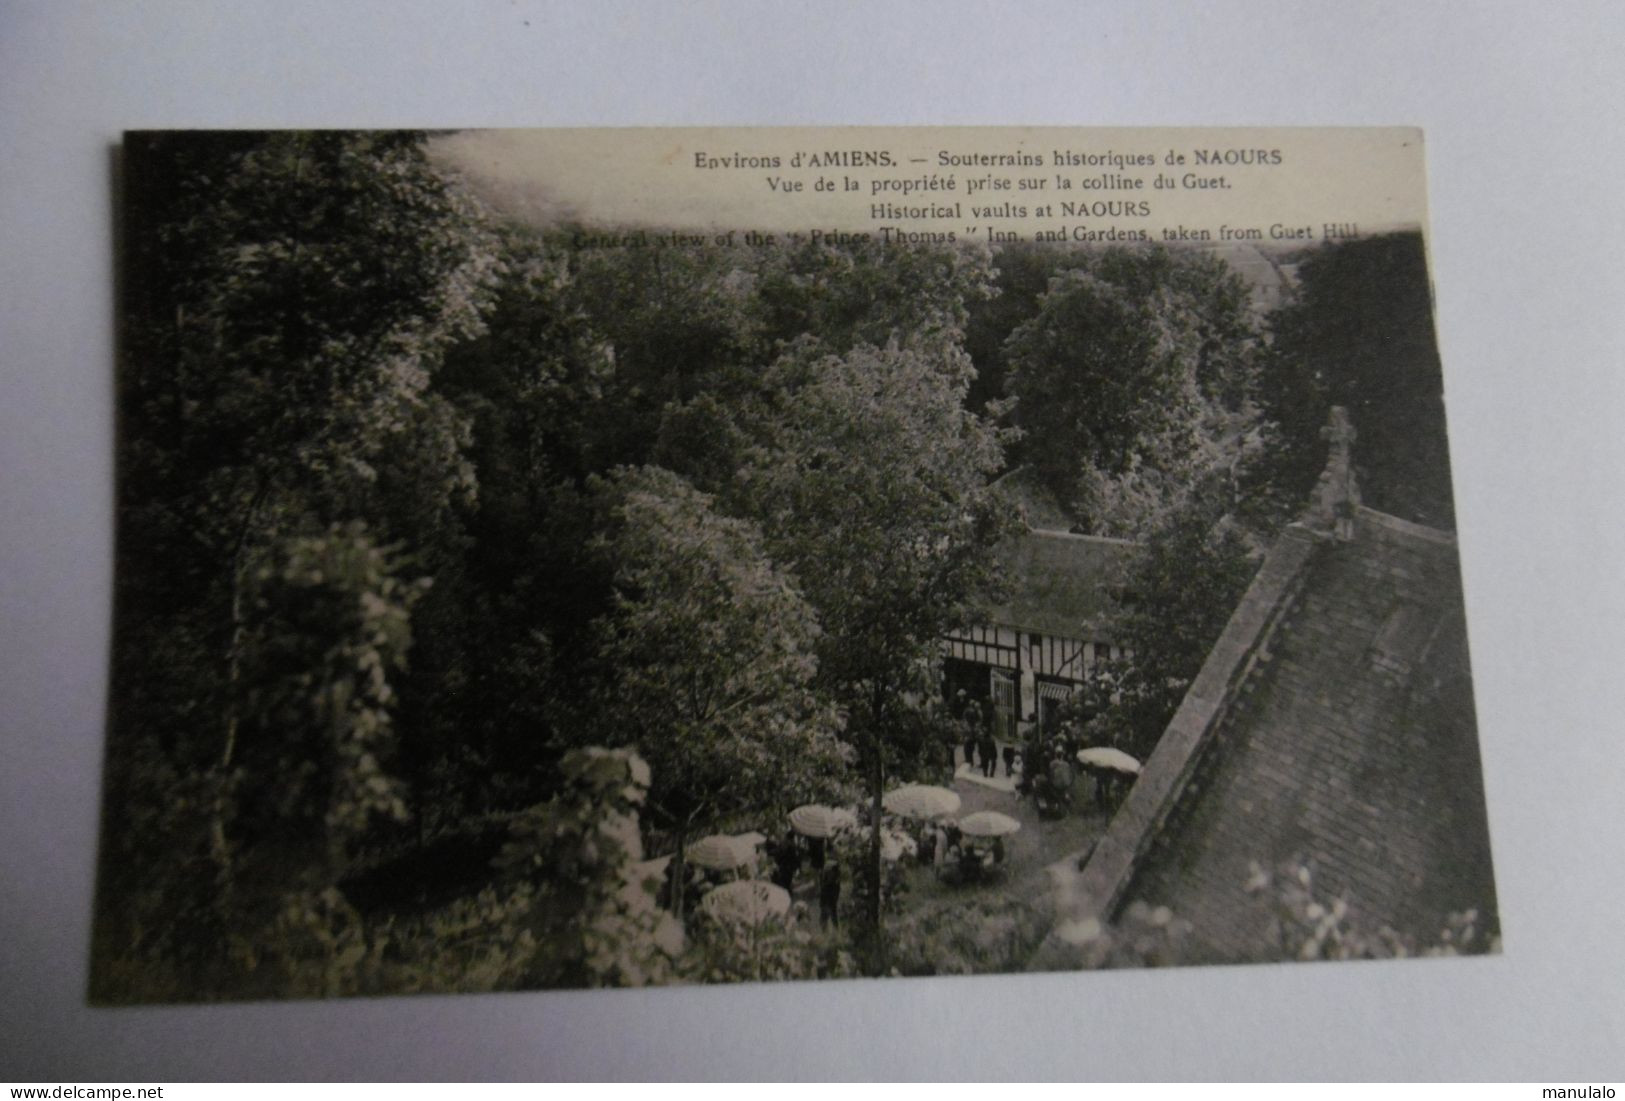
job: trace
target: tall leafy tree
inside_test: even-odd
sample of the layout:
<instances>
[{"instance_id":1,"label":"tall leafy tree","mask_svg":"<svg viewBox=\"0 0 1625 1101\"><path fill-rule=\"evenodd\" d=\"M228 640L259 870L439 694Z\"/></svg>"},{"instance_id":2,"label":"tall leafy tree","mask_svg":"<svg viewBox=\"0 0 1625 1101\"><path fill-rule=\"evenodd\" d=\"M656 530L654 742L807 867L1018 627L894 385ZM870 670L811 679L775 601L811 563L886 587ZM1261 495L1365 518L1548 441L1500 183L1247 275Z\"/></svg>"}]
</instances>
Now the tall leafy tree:
<instances>
[{"instance_id":1,"label":"tall leafy tree","mask_svg":"<svg viewBox=\"0 0 1625 1101\"><path fill-rule=\"evenodd\" d=\"M1211 484L1197 491L1150 533L1115 595L1120 610L1115 634L1131 657L1108 665L1086 688L1077 701L1080 709L1094 716L1095 735L1143 759L1153 750L1257 570L1261 555L1260 536L1234 519L1231 494Z\"/></svg>"},{"instance_id":2,"label":"tall leafy tree","mask_svg":"<svg viewBox=\"0 0 1625 1101\"><path fill-rule=\"evenodd\" d=\"M394 680L404 671L411 640L411 610L429 583L397 578L398 563L372 540L359 520L318 534L284 536L265 557L250 584L241 679L246 707L238 728L231 769L223 779L225 799L214 825L231 856L239 898L232 900L247 926L234 941L249 953L264 921L286 896L317 897L342 877L355 845L374 821L406 819L406 787L390 773L396 753Z\"/></svg>"},{"instance_id":3,"label":"tall leafy tree","mask_svg":"<svg viewBox=\"0 0 1625 1101\"><path fill-rule=\"evenodd\" d=\"M761 327L755 254L749 249L653 247L582 251L573 256L572 299L605 337L612 363L601 383L602 401L587 410L589 432L581 436L582 460L592 473L647 462L663 409L719 388L747 385L768 346Z\"/></svg>"},{"instance_id":4,"label":"tall leafy tree","mask_svg":"<svg viewBox=\"0 0 1625 1101\"><path fill-rule=\"evenodd\" d=\"M1016 328L1035 315L1052 278L1065 270L1085 266L1088 259L1081 248L1070 249L1047 243L1024 242L1002 245L991 255L994 268L991 294L969 303L964 347L974 362L977 374L968 397L973 408L981 409L1005 396L1008 365L1006 342Z\"/></svg>"},{"instance_id":5,"label":"tall leafy tree","mask_svg":"<svg viewBox=\"0 0 1625 1101\"><path fill-rule=\"evenodd\" d=\"M1016 399L1015 422L1025 431L1019 454L1086 528L1125 534L1153 525L1183 491L1217 466L1237 460L1246 440L1253 340L1245 285L1219 260L1195 254L1112 249L1054 277L1036 312L1012 332L1004 348L1007 391Z\"/></svg>"},{"instance_id":6,"label":"tall leafy tree","mask_svg":"<svg viewBox=\"0 0 1625 1101\"><path fill-rule=\"evenodd\" d=\"M496 259L476 210L424 160L417 134L318 133L159 135L132 138L126 161L131 238L121 373L120 583L111 755L126 790L109 802L127 816L108 822L109 904L118 895L122 851L148 846L155 768L208 779L193 805L206 807L219 892L229 892L238 845L229 817L249 710L249 666L262 661L251 617L260 573L281 568L289 538L324 536L334 525L363 520L379 542L406 540L422 568L448 560L460 545L452 507L474 491L465 420L430 385L447 346L479 330ZM160 861L192 846L152 842ZM153 923L175 919L174 908L158 898ZM274 786L286 777L257 776L253 783Z\"/></svg>"},{"instance_id":7,"label":"tall leafy tree","mask_svg":"<svg viewBox=\"0 0 1625 1101\"><path fill-rule=\"evenodd\" d=\"M1423 523L1448 528L1454 525L1441 367L1432 317L1432 299L1421 235L1408 232L1332 244L1308 255L1300 265L1297 295L1268 318L1273 340L1263 363L1260 390L1265 413L1275 427L1274 456L1264 477L1291 508L1299 507L1325 465L1326 445L1319 435L1332 405L1345 405L1358 433L1353 455L1364 499L1373 506Z\"/></svg>"},{"instance_id":8,"label":"tall leafy tree","mask_svg":"<svg viewBox=\"0 0 1625 1101\"><path fill-rule=\"evenodd\" d=\"M942 633L962 621L993 581L993 547L1007 526L986 485L1001 463L1004 438L992 423L964 408L972 370L964 354L947 348L933 353L891 346L860 346L843 356L823 355L812 345L782 357L769 371L766 388L775 396L756 428L761 441L738 476L738 504L760 517L772 556L792 570L822 622L818 674L847 716L847 735L857 749L875 816L869 866L870 924L879 929L880 801L891 768L910 755L896 737L917 725L908 720L922 693L935 689L929 674Z\"/></svg>"},{"instance_id":9,"label":"tall leafy tree","mask_svg":"<svg viewBox=\"0 0 1625 1101\"><path fill-rule=\"evenodd\" d=\"M604 607L605 584L582 579L580 548L593 534L583 486L595 469L597 421L615 417L611 394L616 365L610 340L584 307L567 250L529 228L506 226L500 233L501 268L484 332L450 347L434 379L434 390L449 400L470 424L471 443L464 452L478 475L479 498L460 513L468 548L452 567L436 571L436 584L414 614L426 626L403 701L412 721L412 757L418 785L447 824L472 811L525 807L546 796L555 761L547 747L545 698L558 687L551 674L555 655L581 652L580 630Z\"/></svg>"},{"instance_id":10,"label":"tall leafy tree","mask_svg":"<svg viewBox=\"0 0 1625 1101\"><path fill-rule=\"evenodd\" d=\"M655 825L676 835L679 883L686 840L735 816L782 810L833 791L844 766L835 713L815 685L819 628L813 611L787 576L768 559L756 524L718 514L709 499L666 470L646 468L620 470L600 485L606 519L598 547L613 565L613 606L596 624L594 652L599 674L579 730L595 744L635 746L653 772L647 809Z\"/></svg>"},{"instance_id":11,"label":"tall leafy tree","mask_svg":"<svg viewBox=\"0 0 1625 1101\"><path fill-rule=\"evenodd\" d=\"M959 343L970 316L970 308L995 292L990 254L980 247L913 247L889 245L875 241L834 245L819 240L764 250L758 262L755 295L764 337L779 349L811 336L828 352L842 355L860 345L883 346L893 341L911 345Z\"/></svg>"},{"instance_id":12,"label":"tall leafy tree","mask_svg":"<svg viewBox=\"0 0 1625 1101\"><path fill-rule=\"evenodd\" d=\"M643 855L638 819L652 779L649 767L635 752L588 747L568 750L560 759L561 789L555 796L512 820L511 837L493 863L516 887L505 905L489 906L502 921L491 941L519 945L523 961L518 978L526 986L637 986L669 980L683 937L674 920L656 909L651 885L637 880L633 866Z\"/></svg>"}]
</instances>

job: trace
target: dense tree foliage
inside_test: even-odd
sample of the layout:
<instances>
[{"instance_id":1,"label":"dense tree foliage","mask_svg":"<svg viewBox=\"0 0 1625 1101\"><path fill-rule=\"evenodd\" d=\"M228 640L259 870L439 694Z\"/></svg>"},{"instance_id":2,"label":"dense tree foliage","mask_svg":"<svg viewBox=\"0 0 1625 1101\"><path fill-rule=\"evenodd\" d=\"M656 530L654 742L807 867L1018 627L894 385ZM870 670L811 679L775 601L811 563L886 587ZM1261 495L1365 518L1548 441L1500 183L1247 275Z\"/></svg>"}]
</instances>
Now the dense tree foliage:
<instances>
[{"instance_id":1,"label":"dense tree foliage","mask_svg":"<svg viewBox=\"0 0 1625 1101\"><path fill-rule=\"evenodd\" d=\"M1202 254L1116 250L1074 257L1075 265L1053 275L1034 312L1013 329L1002 347L1008 392L1016 399L1014 416L1025 435L1019 453L1059 501L1076 513L1084 530L1140 535L1179 502L1185 489L1218 468L1239 463L1246 452L1255 339L1246 288L1223 262Z\"/></svg>"},{"instance_id":2,"label":"dense tree foliage","mask_svg":"<svg viewBox=\"0 0 1625 1101\"><path fill-rule=\"evenodd\" d=\"M273 973L308 993L359 989L358 970L416 956L376 935L385 913L424 935L448 922L510 923L535 907L511 894L476 901L501 834L582 793L585 746L634 746L656 766L642 827L678 839L842 792L854 751L882 761L883 716L921 706L938 631L970 606L995 529L981 494L1002 460L995 429L961 407L972 371L957 343L970 303L988 290L986 252L849 248L574 250L561 237L493 221L426 159L418 134L162 135L133 141L129 157L130 265L122 378L120 600L97 983L103 995L248 993ZM411 910L449 897L466 915ZM417 880L404 899L367 884ZM860 689L866 726L850 727Z\"/></svg>"},{"instance_id":3,"label":"dense tree foliage","mask_svg":"<svg viewBox=\"0 0 1625 1101\"><path fill-rule=\"evenodd\" d=\"M383 554L381 544L407 539L416 566L431 569L454 552L460 538L453 509L474 491L466 422L430 386L447 346L478 332L497 255L479 217L426 163L415 135L316 134L160 136L139 139L130 159L131 268L122 371L120 557L115 675L118 715L112 740L101 936L207 969L217 960L194 948L242 924L239 864L253 863L255 896L313 888L309 864L264 858L320 820L329 852L377 811L398 814L398 794L379 764L389 742L387 672L399 665L408 641L400 561ZM285 748L283 721L300 731ZM265 799L297 803L267 810Z\"/></svg>"},{"instance_id":4,"label":"dense tree foliage","mask_svg":"<svg viewBox=\"0 0 1625 1101\"><path fill-rule=\"evenodd\" d=\"M962 353L911 350L892 345L884 349L860 345L845 356L819 355L814 347L781 358L767 374L776 399L764 415L765 445L750 452L738 476L740 495L760 513L772 548L799 577L824 626L819 675L847 716L848 735L858 747L875 818L870 864L871 924L878 927L879 811L884 782L898 764L918 764L920 725L906 717L935 692L933 671L942 634L972 615L972 601L992 588L993 548L1007 528L987 484L1002 460L999 431L964 406L972 368Z\"/></svg>"},{"instance_id":5,"label":"dense tree foliage","mask_svg":"<svg viewBox=\"0 0 1625 1101\"><path fill-rule=\"evenodd\" d=\"M329 133L142 136L130 142L120 437L118 604L94 991L106 999L308 995L846 974L858 967L845 931L757 936L697 923L688 946L635 871L647 848L676 861L700 834L756 828L775 833L797 803L864 799L874 820L847 907L863 909L863 966L929 970L937 945L964 966L992 949L953 930L947 912L899 926L915 942L885 953L880 808L891 783L941 775L940 639L999 598L995 551L1018 521L993 482L1019 464L1032 469L1085 532L1133 535L1148 544L1121 597L1133 662L1093 688L1117 740L1143 754L1216 635L1273 527L1319 469L1318 427L1331 400L1353 406L1369 497L1428 519L1449 502L1430 328L1383 296L1414 302L1421 269L1404 238L1325 250L1304 262L1302 296L1272 319L1273 346L1263 355L1246 288L1220 260L1193 252L786 243L760 247L577 247L569 229L508 222L477 204L424 151L423 135ZM1041 911L1009 899L999 965L1015 966L1042 929ZM1394 357L1409 365L1398 389L1382 389Z\"/></svg>"},{"instance_id":6,"label":"dense tree foliage","mask_svg":"<svg viewBox=\"0 0 1625 1101\"><path fill-rule=\"evenodd\" d=\"M1224 498L1197 494L1153 531L1115 594L1120 610L1116 634L1130 657L1105 663L1096 669L1063 715L1066 721L1086 722L1091 741L1116 746L1143 760L1155 747L1255 573L1261 557L1255 534L1236 521Z\"/></svg>"},{"instance_id":7,"label":"dense tree foliage","mask_svg":"<svg viewBox=\"0 0 1625 1101\"><path fill-rule=\"evenodd\" d=\"M1358 434L1353 458L1365 503L1408 519L1448 529L1454 526L1441 368L1432 317L1432 299L1421 235L1409 232L1339 243L1308 255L1300 265L1297 295L1268 319L1273 338L1259 378L1261 403L1274 428L1270 460L1260 471L1270 488L1287 502L1301 501L1325 465L1326 446L1319 434L1332 404L1346 407Z\"/></svg>"},{"instance_id":8,"label":"dense tree foliage","mask_svg":"<svg viewBox=\"0 0 1625 1101\"><path fill-rule=\"evenodd\" d=\"M675 836L680 874L684 843L698 828L776 807L781 814L798 803L838 795L843 764L834 709L814 687L820 630L815 614L788 577L767 558L759 530L749 521L717 515L708 499L666 470L623 468L599 487L607 517L596 541L613 564L614 590L611 609L596 622L592 648L598 663L576 730L587 745L635 745L655 771L649 807L655 823Z\"/></svg>"}]
</instances>

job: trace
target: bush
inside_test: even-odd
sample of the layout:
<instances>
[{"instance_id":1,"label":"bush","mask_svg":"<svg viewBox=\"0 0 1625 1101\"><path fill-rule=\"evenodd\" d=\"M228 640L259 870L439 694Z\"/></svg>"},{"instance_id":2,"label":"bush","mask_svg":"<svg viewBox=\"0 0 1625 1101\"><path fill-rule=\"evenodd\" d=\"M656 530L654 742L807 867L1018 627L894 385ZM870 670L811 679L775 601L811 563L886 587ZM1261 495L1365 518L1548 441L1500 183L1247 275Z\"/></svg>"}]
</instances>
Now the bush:
<instances>
[{"instance_id":1,"label":"bush","mask_svg":"<svg viewBox=\"0 0 1625 1101\"><path fill-rule=\"evenodd\" d=\"M1062 939L1076 951L1075 965L1084 969L1140 968L1175 966L1193 961L1186 958L1190 923L1177 918L1167 906L1152 907L1140 900L1130 904L1115 924L1106 926L1093 919L1062 926L1058 931Z\"/></svg>"},{"instance_id":2,"label":"bush","mask_svg":"<svg viewBox=\"0 0 1625 1101\"><path fill-rule=\"evenodd\" d=\"M1003 893L969 900L956 899L919 912L888 927L889 961L892 973L903 975L965 974L1021 971L1049 930L1049 915L1025 901Z\"/></svg>"},{"instance_id":3,"label":"bush","mask_svg":"<svg viewBox=\"0 0 1625 1101\"><path fill-rule=\"evenodd\" d=\"M692 926L693 940L681 963L681 976L708 983L819 979L854 976L859 972L847 936L838 928L820 928L789 919L765 921L753 927L697 916Z\"/></svg>"},{"instance_id":4,"label":"bush","mask_svg":"<svg viewBox=\"0 0 1625 1101\"><path fill-rule=\"evenodd\" d=\"M1327 901L1316 896L1312 866L1304 861L1294 860L1283 863L1273 876L1255 861L1246 888L1273 907L1273 936L1278 958L1285 960L1317 960L1380 959L1491 953L1500 951L1500 935L1481 918L1478 908L1448 914L1434 943L1424 943L1385 924L1371 931L1353 917L1349 901L1341 897Z\"/></svg>"}]
</instances>

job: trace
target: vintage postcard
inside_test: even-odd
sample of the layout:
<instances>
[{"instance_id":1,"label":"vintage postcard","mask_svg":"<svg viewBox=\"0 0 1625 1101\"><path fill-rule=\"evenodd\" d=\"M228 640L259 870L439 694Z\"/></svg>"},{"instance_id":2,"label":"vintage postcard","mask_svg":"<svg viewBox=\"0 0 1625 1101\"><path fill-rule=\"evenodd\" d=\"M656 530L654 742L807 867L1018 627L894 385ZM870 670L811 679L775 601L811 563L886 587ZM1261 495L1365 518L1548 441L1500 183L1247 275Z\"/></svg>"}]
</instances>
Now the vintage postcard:
<instances>
[{"instance_id":1,"label":"vintage postcard","mask_svg":"<svg viewBox=\"0 0 1625 1101\"><path fill-rule=\"evenodd\" d=\"M115 639L91 996L101 1004L1062 970L1495 952L1500 939L1479 759L1429 275L1422 134L1406 129L696 129L692 130L137 132L124 139Z\"/></svg>"}]
</instances>

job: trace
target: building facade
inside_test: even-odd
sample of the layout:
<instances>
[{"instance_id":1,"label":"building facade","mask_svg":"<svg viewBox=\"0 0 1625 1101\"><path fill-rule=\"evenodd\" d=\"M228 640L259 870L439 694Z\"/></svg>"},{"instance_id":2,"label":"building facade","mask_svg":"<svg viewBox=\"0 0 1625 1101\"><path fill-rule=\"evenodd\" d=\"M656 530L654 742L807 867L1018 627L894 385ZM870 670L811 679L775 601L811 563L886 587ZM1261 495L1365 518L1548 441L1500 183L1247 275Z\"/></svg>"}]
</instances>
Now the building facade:
<instances>
[{"instance_id":1,"label":"building facade","mask_svg":"<svg viewBox=\"0 0 1625 1101\"><path fill-rule=\"evenodd\" d=\"M962 689L968 697L985 701L993 714L997 738L1025 742L1035 724L1048 729L1060 707L1103 661L1129 656L1112 637L1113 594L1139 545L1129 541L1032 527L1000 549L1009 599L986 610L983 620L960 628L944 636L945 688L951 699Z\"/></svg>"}]
</instances>

